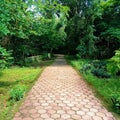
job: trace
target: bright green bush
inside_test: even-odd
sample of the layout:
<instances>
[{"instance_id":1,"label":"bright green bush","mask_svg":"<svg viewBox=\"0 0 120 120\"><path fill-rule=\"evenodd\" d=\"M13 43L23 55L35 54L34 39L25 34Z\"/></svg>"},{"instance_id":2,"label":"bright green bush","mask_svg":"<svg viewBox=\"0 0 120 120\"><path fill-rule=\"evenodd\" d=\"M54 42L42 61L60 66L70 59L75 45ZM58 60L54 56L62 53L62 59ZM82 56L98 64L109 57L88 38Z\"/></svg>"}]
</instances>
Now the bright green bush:
<instances>
[{"instance_id":1,"label":"bright green bush","mask_svg":"<svg viewBox=\"0 0 120 120\"><path fill-rule=\"evenodd\" d=\"M26 86L22 85L17 85L19 86L15 86L15 87L11 89L10 94L10 99L15 101L19 101L22 97L23 98L24 95L26 90Z\"/></svg>"},{"instance_id":2,"label":"bright green bush","mask_svg":"<svg viewBox=\"0 0 120 120\"><path fill-rule=\"evenodd\" d=\"M13 57L11 57L11 53L12 55L11 51L8 51L4 48L0 46L0 69L4 69L9 66L13 64L13 63L12 60L13 62Z\"/></svg>"},{"instance_id":3,"label":"bright green bush","mask_svg":"<svg viewBox=\"0 0 120 120\"><path fill-rule=\"evenodd\" d=\"M118 50L116 50L115 56L110 59L116 64L118 70L119 68L120 70L120 49Z\"/></svg>"},{"instance_id":4,"label":"bright green bush","mask_svg":"<svg viewBox=\"0 0 120 120\"><path fill-rule=\"evenodd\" d=\"M114 56L110 59L110 63L108 65L108 70L112 73L110 74L117 75L118 74L119 76L120 66L120 49L118 50L116 50L115 55L116 56Z\"/></svg>"}]
</instances>

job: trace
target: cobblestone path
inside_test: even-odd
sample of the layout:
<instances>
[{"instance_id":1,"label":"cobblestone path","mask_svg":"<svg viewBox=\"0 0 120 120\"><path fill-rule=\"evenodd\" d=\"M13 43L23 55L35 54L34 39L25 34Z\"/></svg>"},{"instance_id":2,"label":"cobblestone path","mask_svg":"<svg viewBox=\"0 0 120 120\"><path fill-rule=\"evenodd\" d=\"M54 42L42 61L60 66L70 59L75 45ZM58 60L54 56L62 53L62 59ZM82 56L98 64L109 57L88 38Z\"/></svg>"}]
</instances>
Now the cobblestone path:
<instances>
[{"instance_id":1,"label":"cobblestone path","mask_svg":"<svg viewBox=\"0 0 120 120\"><path fill-rule=\"evenodd\" d=\"M67 65L65 60L63 56L58 56L55 62L44 70L40 77L31 90L25 100L16 114L13 120L115 120L115 119L112 114L105 109L101 104L99 100L93 95L92 91L81 78L78 74L71 66Z\"/></svg>"}]
</instances>

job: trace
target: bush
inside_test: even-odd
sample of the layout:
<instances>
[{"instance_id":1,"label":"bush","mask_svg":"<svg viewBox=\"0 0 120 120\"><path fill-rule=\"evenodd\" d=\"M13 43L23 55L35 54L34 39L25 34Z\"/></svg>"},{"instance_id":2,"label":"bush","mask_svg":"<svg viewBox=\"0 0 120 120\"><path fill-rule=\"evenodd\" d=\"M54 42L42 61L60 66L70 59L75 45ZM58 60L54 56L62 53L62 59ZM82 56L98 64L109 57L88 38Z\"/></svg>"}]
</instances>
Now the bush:
<instances>
[{"instance_id":1,"label":"bush","mask_svg":"<svg viewBox=\"0 0 120 120\"><path fill-rule=\"evenodd\" d=\"M16 86L10 90L10 99L15 101L19 101L22 97L23 98L24 95L26 90L26 86L22 85L17 85L19 86Z\"/></svg>"},{"instance_id":2,"label":"bush","mask_svg":"<svg viewBox=\"0 0 120 120\"><path fill-rule=\"evenodd\" d=\"M111 99L113 104L114 109L119 113L120 113L120 93L118 92L119 93L114 93L111 95Z\"/></svg>"},{"instance_id":3,"label":"bush","mask_svg":"<svg viewBox=\"0 0 120 120\"><path fill-rule=\"evenodd\" d=\"M110 78L110 76L107 72L107 67L106 62L100 61L96 61L98 60L92 62L88 62L90 63L84 65L80 71L85 72L83 73L87 73L87 71L91 72L94 76L96 76L100 78Z\"/></svg>"},{"instance_id":4,"label":"bush","mask_svg":"<svg viewBox=\"0 0 120 120\"><path fill-rule=\"evenodd\" d=\"M108 65L108 69L111 73L112 74L115 76L120 74L120 50L117 50L115 54L115 56L113 56L110 60L110 64Z\"/></svg>"},{"instance_id":5,"label":"bush","mask_svg":"<svg viewBox=\"0 0 120 120\"><path fill-rule=\"evenodd\" d=\"M86 56L87 52L87 50L85 44L81 44L83 45L80 45L75 49L79 52L78 53L76 56L79 58L84 58Z\"/></svg>"},{"instance_id":6,"label":"bush","mask_svg":"<svg viewBox=\"0 0 120 120\"><path fill-rule=\"evenodd\" d=\"M107 65L105 61L100 61L96 60L92 62L91 65L92 66L91 69L91 73L95 76L99 77L100 78L110 78L110 74L107 73Z\"/></svg>"},{"instance_id":7,"label":"bush","mask_svg":"<svg viewBox=\"0 0 120 120\"><path fill-rule=\"evenodd\" d=\"M11 53L12 55L11 51L8 51L4 48L0 46L0 69L6 69L4 68L8 67L13 64L13 57L11 57Z\"/></svg>"},{"instance_id":8,"label":"bush","mask_svg":"<svg viewBox=\"0 0 120 120\"><path fill-rule=\"evenodd\" d=\"M86 75L87 71L91 70L92 67L91 64L85 64L80 71L85 73Z\"/></svg>"},{"instance_id":9,"label":"bush","mask_svg":"<svg viewBox=\"0 0 120 120\"><path fill-rule=\"evenodd\" d=\"M110 78L110 76L105 70L101 68L102 69L97 68L93 68L95 69L92 69L91 73L96 76L100 78Z\"/></svg>"},{"instance_id":10,"label":"bush","mask_svg":"<svg viewBox=\"0 0 120 120\"><path fill-rule=\"evenodd\" d=\"M106 71L107 69L107 63L104 61L105 62L96 60L91 63L93 67L98 69L102 69Z\"/></svg>"}]
</instances>

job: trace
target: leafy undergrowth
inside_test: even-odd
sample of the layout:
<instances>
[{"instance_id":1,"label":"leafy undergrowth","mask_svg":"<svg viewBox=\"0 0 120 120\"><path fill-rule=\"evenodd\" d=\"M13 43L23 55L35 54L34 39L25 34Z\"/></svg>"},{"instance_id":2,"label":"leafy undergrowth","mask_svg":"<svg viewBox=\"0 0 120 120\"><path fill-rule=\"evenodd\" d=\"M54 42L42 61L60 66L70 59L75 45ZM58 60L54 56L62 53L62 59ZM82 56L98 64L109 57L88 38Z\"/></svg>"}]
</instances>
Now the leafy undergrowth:
<instances>
[{"instance_id":1,"label":"leafy undergrowth","mask_svg":"<svg viewBox=\"0 0 120 120\"><path fill-rule=\"evenodd\" d=\"M116 117L118 118L120 114L120 111L118 109L117 110L113 104L112 99L111 101L111 96L115 96L120 93L120 76L112 76L112 74L110 78L100 78L96 76L95 76L89 71L86 73L81 71L82 67L86 64L92 62L92 60L78 59L80 60L75 59L72 57L66 57L67 60L69 64L71 64L74 68L78 70L83 77L92 88L95 89L96 93L95 91L97 97L98 97L102 100L104 105L111 111L114 112ZM118 106L119 108L119 105Z\"/></svg>"},{"instance_id":2,"label":"leafy undergrowth","mask_svg":"<svg viewBox=\"0 0 120 120\"><path fill-rule=\"evenodd\" d=\"M3 71L0 75L0 120L12 120L13 117L16 111L18 110L19 106L24 99L22 99L31 88L44 68L46 66L50 65L53 61L54 60L49 60L40 63L39 67L17 67L19 66L12 67L8 69L3 70ZM42 64L43 63L45 64Z\"/></svg>"}]
</instances>

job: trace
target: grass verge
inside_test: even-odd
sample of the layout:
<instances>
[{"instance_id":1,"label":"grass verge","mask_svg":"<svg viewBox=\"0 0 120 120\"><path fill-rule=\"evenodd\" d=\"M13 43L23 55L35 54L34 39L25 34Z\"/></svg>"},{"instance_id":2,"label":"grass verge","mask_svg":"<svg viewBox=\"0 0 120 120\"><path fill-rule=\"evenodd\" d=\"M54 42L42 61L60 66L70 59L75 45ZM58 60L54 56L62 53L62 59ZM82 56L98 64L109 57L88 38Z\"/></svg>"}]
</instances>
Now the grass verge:
<instances>
[{"instance_id":1,"label":"grass verge","mask_svg":"<svg viewBox=\"0 0 120 120\"><path fill-rule=\"evenodd\" d=\"M79 59L79 60L72 58L74 57L67 56L66 58L68 63L73 66L76 70L80 72L80 75L82 75L83 78L89 85L93 90L95 92L95 96L99 98L99 100L100 98L105 107L107 107L108 110L112 112L113 112L114 116L116 117L116 119L120 120L120 115L119 113L117 114L115 109L112 107L112 103L110 97L111 94L119 92L120 94L120 77L113 77L113 76L110 78L99 78L93 75L89 72L87 74L83 73L81 73L80 70L82 67L84 65L90 61L91 60Z\"/></svg>"},{"instance_id":2,"label":"grass verge","mask_svg":"<svg viewBox=\"0 0 120 120\"><path fill-rule=\"evenodd\" d=\"M26 87L25 95L26 93L27 95L27 93L31 88L32 87L39 76L44 68L49 65L53 62L53 60L50 60L46 61L41 61L39 65L39 67L21 67L15 66L8 69L5 69L0 75L0 120L12 120L13 117L15 113L18 109L20 105L24 99L20 99L22 100L15 102L17 101L11 101L10 98L10 90L16 86L21 85L25 85Z\"/></svg>"}]
</instances>

